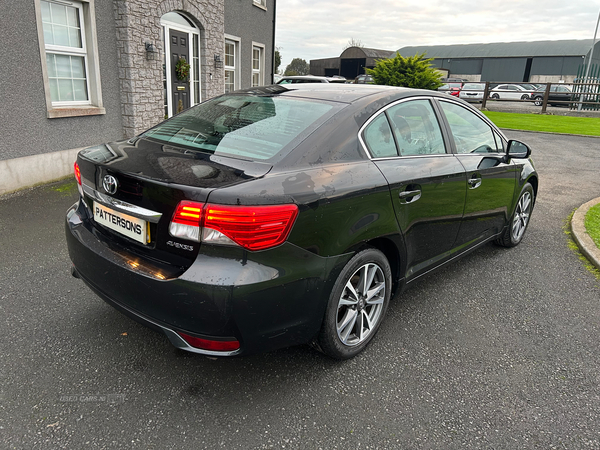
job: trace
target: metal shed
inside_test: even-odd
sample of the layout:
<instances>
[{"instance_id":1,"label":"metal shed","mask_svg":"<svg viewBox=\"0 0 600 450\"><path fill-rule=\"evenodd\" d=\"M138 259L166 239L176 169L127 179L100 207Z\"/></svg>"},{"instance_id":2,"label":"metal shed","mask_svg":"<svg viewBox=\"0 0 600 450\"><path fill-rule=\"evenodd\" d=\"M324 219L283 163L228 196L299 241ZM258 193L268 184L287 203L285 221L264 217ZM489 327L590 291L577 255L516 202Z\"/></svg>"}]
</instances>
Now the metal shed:
<instances>
[{"instance_id":1,"label":"metal shed","mask_svg":"<svg viewBox=\"0 0 600 450\"><path fill-rule=\"evenodd\" d=\"M378 59L383 59L388 58L395 53L390 50L385 50L360 47L349 47L343 51L339 57L311 60L310 63L310 73L313 75L327 76L340 75L348 79L353 79L360 74L365 74L365 68L373 68Z\"/></svg>"}]
</instances>

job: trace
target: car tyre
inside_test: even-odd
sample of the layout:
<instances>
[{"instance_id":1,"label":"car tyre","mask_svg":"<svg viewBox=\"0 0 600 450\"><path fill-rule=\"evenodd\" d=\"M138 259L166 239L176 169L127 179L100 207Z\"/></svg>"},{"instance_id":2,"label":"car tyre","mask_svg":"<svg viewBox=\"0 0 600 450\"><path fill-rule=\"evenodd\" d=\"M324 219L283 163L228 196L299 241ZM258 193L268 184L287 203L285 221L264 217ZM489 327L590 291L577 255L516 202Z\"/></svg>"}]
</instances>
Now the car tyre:
<instances>
[{"instance_id":1,"label":"car tyre","mask_svg":"<svg viewBox=\"0 0 600 450\"><path fill-rule=\"evenodd\" d=\"M543 98L538 96L534 97L534 102L535 106L541 106L543 103Z\"/></svg>"},{"instance_id":2,"label":"car tyre","mask_svg":"<svg viewBox=\"0 0 600 450\"><path fill-rule=\"evenodd\" d=\"M495 242L498 244L505 247L513 247L517 245L521 242L526 231L534 204L535 196L533 188L530 183L526 183L523 187L510 222L506 230L500 238Z\"/></svg>"},{"instance_id":3,"label":"car tyre","mask_svg":"<svg viewBox=\"0 0 600 450\"><path fill-rule=\"evenodd\" d=\"M498 94L497 93L493 93L491 97L496 100L498 100L500 98Z\"/></svg>"},{"instance_id":4,"label":"car tyre","mask_svg":"<svg viewBox=\"0 0 600 450\"><path fill-rule=\"evenodd\" d=\"M382 252L373 248L369 248L358 253L348 262L339 275L331 292L324 320L316 342L316 347L328 356L342 360L352 358L363 350L373 338L383 320L390 300L392 284L391 270L388 260Z\"/></svg>"},{"instance_id":5,"label":"car tyre","mask_svg":"<svg viewBox=\"0 0 600 450\"><path fill-rule=\"evenodd\" d=\"M521 96L521 100L528 100L529 98L530 97L526 94L524 94Z\"/></svg>"}]
</instances>

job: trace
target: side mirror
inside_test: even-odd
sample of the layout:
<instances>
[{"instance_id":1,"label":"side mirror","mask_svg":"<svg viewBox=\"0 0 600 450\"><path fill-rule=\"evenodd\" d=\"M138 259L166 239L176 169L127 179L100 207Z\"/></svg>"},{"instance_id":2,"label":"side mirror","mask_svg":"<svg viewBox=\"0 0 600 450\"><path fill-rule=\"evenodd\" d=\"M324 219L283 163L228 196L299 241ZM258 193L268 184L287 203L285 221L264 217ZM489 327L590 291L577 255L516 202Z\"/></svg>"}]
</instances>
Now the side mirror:
<instances>
[{"instance_id":1,"label":"side mirror","mask_svg":"<svg viewBox=\"0 0 600 450\"><path fill-rule=\"evenodd\" d=\"M510 158L524 159L528 158L531 154L531 150L525 143L515 140L509 140L507 150L507 156Z\"/></svg>"}]
</instances>

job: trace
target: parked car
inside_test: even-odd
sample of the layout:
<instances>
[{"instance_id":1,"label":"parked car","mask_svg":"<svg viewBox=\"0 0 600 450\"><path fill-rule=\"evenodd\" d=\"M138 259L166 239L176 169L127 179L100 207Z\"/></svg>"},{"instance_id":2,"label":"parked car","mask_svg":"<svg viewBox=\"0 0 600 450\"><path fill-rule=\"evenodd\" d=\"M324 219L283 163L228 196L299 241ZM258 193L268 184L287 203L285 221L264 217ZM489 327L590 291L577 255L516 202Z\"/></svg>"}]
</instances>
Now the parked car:
<instances>
[{"instance_id":1,"label":"parked car","mask_svg":"<svg viewBox=\"0 0 600 450\"><path fill-rule=\"evenodd\" d=\"M354 81L355 84L374 84L374 80L372 76L367 74L361 74L356 77Z\"/></svg>"},{"instance_id":2,"label":"parked car","mask_svg":"<svg viewBox=\"0 0 600 450\"><path fill-rule=\"evenodd\" d=\"M528 89L520 85L516 84L502 84L497 86L490 90L490 97L494 99L521 100L525 100L529 99L532 93L536 89Z\"/></svg>"},{"instance_id":3,"label":"parked car","mask_svg":"<svg viewBox=\"0 0 600 450\"><path fill-rule=\"evenodd\" d=\"M462 87L461 91L459 93L459 98L463 99L467 101L473 101L480 102L483 100L485 88L485 83L465 83Z\"/></svg>"},{"instance_id":4,"label":"parked car","mask_svg":"<svg viewBox=\"0 0 600 450\"><path fill-rule=\"evenodd\" d=\"M567 102L571 100L573 96L573 92L567 86L554 84L550 86L548 102L551 106L569 106L569 103L555 103L558 102ZM546 86L542 86L532 93L531 98L533 99L536 106L542 106L546 88Z\"/></svg>"},{"instance_id":5,"label":"parked car","mask_svg":"<svg viewBox=\"0 0 600 450\"><path fill-rule=\"evenodd\" d=\"M439 88L438 87L438 91L451 95L455 97L459 97L459 94L462 87L462 83L460 82L450 82L443 85Z\"/></svg>"},{"instance_id":6,"label":"parked car","mask_svg":"<svg viewBox=\"0 0 600 450\"><path fill-rule=\"evenodd\" d=\"M302 76L285 76L281 79L275 84L286 84L309 83L344 83L347 81L346 78L337 76L335 77L328 77L308 75Z\"/></svg>"},{"instance_id":7,"label":"parked car","mask_svg":"<svg viewBox=\"0 0 600 450\"><path fill-rule=\"evenodd\" d=\"M361 352L377 332L393 295L428 273L492 240L508 248L522 242L537 193L538 180L527 145L507 138L479 111L462 101L437 92L371 85L343 85L315 83L291 86L271 85L221 95L180 113L132 139L83 149L74 164L80 199L66 212L66 236L73 274L116 309L166 336L175 347L204 355L232 356L309 343L333 358L347 359Z\"/></svg>"}]
</instances>

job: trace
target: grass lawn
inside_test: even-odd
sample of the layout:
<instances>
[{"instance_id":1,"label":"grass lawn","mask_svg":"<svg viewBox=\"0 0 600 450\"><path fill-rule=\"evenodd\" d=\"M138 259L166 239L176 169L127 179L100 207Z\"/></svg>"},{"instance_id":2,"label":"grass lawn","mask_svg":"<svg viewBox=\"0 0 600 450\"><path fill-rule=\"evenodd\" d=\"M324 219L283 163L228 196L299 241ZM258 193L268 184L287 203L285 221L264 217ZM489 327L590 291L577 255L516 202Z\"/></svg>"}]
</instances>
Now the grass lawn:
<instances>
[{"instance_id":1,"label":"grass lawn","mask_svg":"<svg viewBox=\"0 0 600 450\"><path fill-rule=\"evenodd\" d=\"M595 243L598 248L600 248L600 204L597 204L588 211L585 217L584 223L587 232Z\"/></svg>"},{"instance_id":2,"label":"grass lawn","mask_svg":"<svg viewBox=\"0 0 600 450\"><path fill-rule=\"evenodd\" d=\"M600 136L600 118L577 117L550 115L509 113L488 111L482 112L495 124L500 128L505 128L521 130L549 132L573 134L596 136Z\"/></svg>"}]
</instances>

